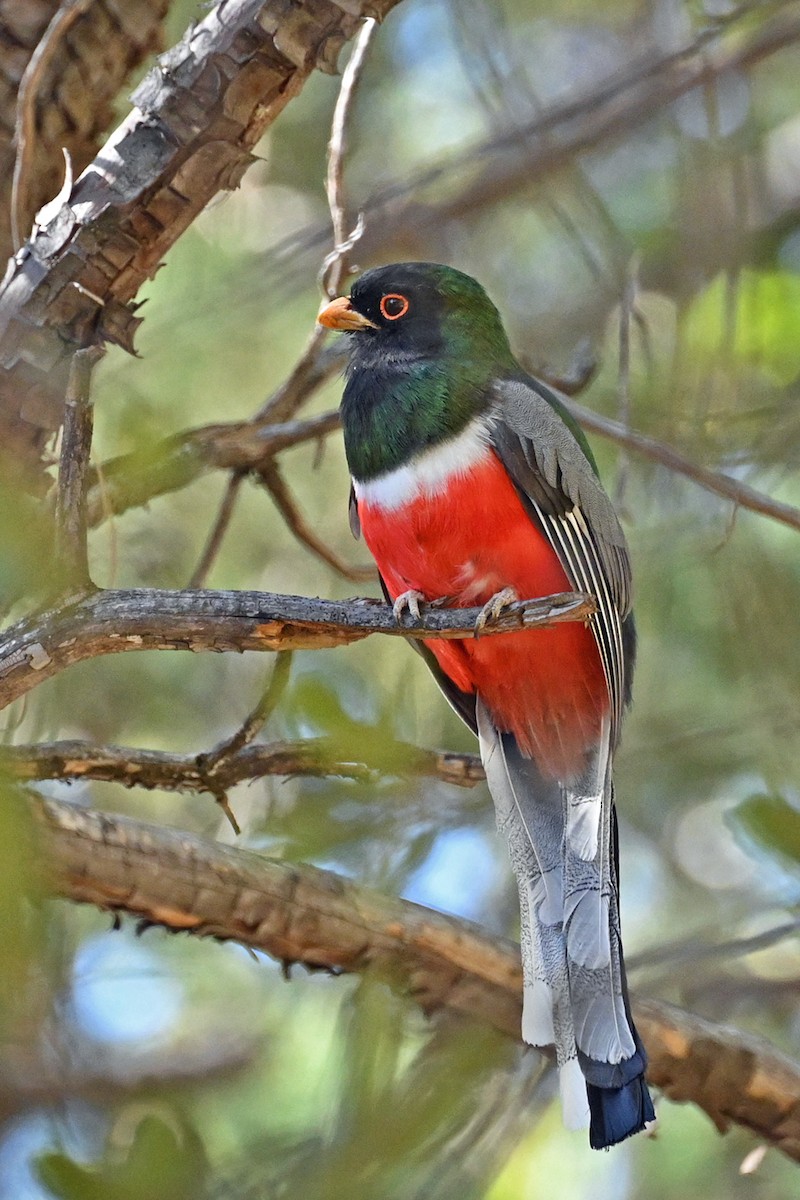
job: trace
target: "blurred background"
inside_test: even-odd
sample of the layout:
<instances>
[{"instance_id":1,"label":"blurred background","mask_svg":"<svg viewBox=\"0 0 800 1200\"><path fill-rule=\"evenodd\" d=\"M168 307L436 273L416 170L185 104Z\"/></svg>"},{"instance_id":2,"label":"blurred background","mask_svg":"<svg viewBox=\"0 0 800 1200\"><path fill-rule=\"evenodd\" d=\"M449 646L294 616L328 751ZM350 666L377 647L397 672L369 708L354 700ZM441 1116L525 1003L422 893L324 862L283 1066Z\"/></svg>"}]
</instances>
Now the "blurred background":
<instances>
[{"instance_id":1,"label":"blurred background","mask_svg":"<svg viewBox=\"0 0 800 1200\"><path fill-rule=\"evenodd\" d=\"M360 266L411 258L448 262L478 277L501 310L520 359L533 371L566 382L597 366L579 402L787 504L800 504L800 5L657 0L546 4L536 0L403 0L374 38L352 115L345 178L351 214L366 213ZM797 1167L772 1150L752 1175L739 1172L755 1141L739 1129L721 1139L702 1112L661 1101L659 1132L599 1156L561 1126L559 1106L535 1056L486 1029L442 1016L431 1021L376 980L291 972L240 947L146 932L91 910L29 897L23 814L10 802L2 807L0 998L0 1196L15 1200L176 1197L402 1200L690 1200L782 1200L798 1193ZM621 823L623 924L632 988L766 1037L792 1055L800 1042L800 561L798 531L718 497L665 467L595 436L591 442L632 544L640 647L634 696L616 772ZM113 347L95 374L97 464L124 454L155 455L161 439L191 427L249 418L285 378L303 350L321 300L315 277L332 241L324 191L325 153L339 80L316 73L272 128L238 191L214 202L176 246L148 289L136 360ZM40 785L43 792L326 868L516 937L516 893L485 785L461 789L394 771L360 783L333 778L257 780L228 795L244 833L236 839L211 797L85 783ZM51 680L3 714L6 744L67 738L196 753L234 731L257 700L273 667L270 655L137 654L89 661ZM261 739L330 736L349 748L394 737L422 746L475 751L420 661L400 639L374 639L347 648L294 655L288 685ZM99 586L183 587L194 574L229 483L225 472L215 472L101 523L91 535L92 574ZM245 478L206 585L329 597L378 594L377 585L345 578L296 539L262 483ZM281 473L306 524L347 565L366 567L368 554L347 529L347 473L338 434L280 454ZM35 546L35 527L8 496L4 528L11 549ZM166 45L205 9L176 0L167 15ZM342 383L334 378L307 401L304 418L336 407Z\"/></svg>"}]
</instances>

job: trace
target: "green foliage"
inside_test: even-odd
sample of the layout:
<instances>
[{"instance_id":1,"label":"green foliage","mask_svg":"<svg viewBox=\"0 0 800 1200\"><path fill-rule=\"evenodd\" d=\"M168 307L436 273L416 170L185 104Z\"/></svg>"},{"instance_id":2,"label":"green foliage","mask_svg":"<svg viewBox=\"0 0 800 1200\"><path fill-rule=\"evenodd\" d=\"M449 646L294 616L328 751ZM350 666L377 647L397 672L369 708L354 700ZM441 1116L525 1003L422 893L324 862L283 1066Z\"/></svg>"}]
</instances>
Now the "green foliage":
<instances>
[{"instance_id":1,"label":"green foliage","mask_svg":"<svg viewBox=\"0 0 800 1200\"><path fill-rule=\"evenodd\" d=\"M151 1113L127 1114L124 1120L134 1128L125 1131L127 1141L120 1146L119 1132L109 1140L106 1156L99 1162L86 1167L62 1153L41 1155L36 1164L39 1180L57 1200L166 1200L196 1200L205 1179L207 1166L202 1141L188 1123L178 1124L177 1120L167 1121Z\"/></svg>"},{"instance_id":2,"label":"green foliage","mask_svg":"<svg viewBox=\"0 0 800 1200\"><path fill-rule=\"evenodd\" d=\"M726 368L759 370L778 385L792 384L800 375L800 277L793 271L759 271L744 268L733 276L720 274L694 298L685 315L684 334L687 352L700 364L711 367L724 356Z\"/></svg>"},{"instance_id":3,"label":"green foliage","mask_svg":"<svg viewBox=\"0 0 800 1200\"><path fill-rule=\"evenodd\" d=\"M731 818L748 842L779 861L784 866L800 874L800 809L780 795L754 794L737 806L731 813Z\"/></svg>"}]
</instances>

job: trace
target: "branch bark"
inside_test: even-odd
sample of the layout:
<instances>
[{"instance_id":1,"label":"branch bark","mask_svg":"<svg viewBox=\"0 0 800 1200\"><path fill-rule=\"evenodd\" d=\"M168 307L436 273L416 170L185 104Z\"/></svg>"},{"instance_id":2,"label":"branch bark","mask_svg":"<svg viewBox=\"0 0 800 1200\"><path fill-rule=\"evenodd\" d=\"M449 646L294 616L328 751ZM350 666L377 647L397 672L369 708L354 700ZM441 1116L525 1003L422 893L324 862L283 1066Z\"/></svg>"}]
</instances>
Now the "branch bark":
<instances>
[{"instance_id":1,"label":"branch bark","mask_svg":"<svg viewBox=\"0 0 800 1200\"><path fill-rule=\"evenodd\" d=\"M348 972L373 970L408 995L428 1013L443 1007L479 1018L509 1036L520 1037L522 979L518 948L463 921L399 899L387 897L317 868L273 860L186 834L49 800L32 801L40 835L49 889L61 897L135 915L171 930L234 940L284 961ZM736 1123L749 1129L796 1161L800 1161L800 1066L762 1040L716 1024L657 1000L634 1000L634 1014L650 1056L649 1079L673 1100L694 1102L706 1112L721 1132Z\"/></svg>"},{"instance_id":2,"label":"branch bark","mask_svg":"<svg viewBox=\"0 0 800 1200\"><path fill-rule=\"evenodd\" d=\"M0 709L71 664L106 654L149 649L207 651L274 651L333 648L378 633L415 638L475 636L475 623L482 610L428 607L419 623L399 626L389 606L373 600L334 602L252 591L172 591L156 589L105 590L23 621L7 632L0 646ZM594 612L594 600L578 593L565 593L512 604L487 626L481 636L551 625L562 621L585 620Z\"/></svg>"},{"instance_id":3,"label":"branch bark","mask_svg":"<svg viewBox=\"0 0 800 1200\"><path fill-rule=\"evenodd\" d=\"M65 197L34 232L0 287L0 365L16 372L20 407L40 430L51 431L59 425L67 350L107 339L130 349L140 320L130 303L142 284L155 273L165 253L217 192L235 187L253 159L252 147L316 68L334 72L339 51L366 15L381 18L400 0L309 0L281 6L261 0L226 0L188 31L179 45L166 54L134 94L135 108ZM25 402L28 390L40 391L34 417ZM44 375L49 377L50 387L42 392Z\"/></svg>"},{"instance_id":4,"label":"branch bark","mask_svg":"<svg viewBox=\"0 0 800 1200\"><path fill-rule=\"evenodd\" d=\"M119 783L127 787L216 794L217 789L225 791L242 782L267 776L335 776L367 782L378 772L410 776L428 776L456 786L471 787L486 777L478 754L428 750L400 741L382 740L378 746L365 728L353 755L343 759L341 741L322 738L243 746L232 756L214 768L213 778L209 778L207 754L189 755L111 745L100 746L77 740L3 747L0 751L0 770L19 781L86 779Z\"/></svg>"}]
</instances>

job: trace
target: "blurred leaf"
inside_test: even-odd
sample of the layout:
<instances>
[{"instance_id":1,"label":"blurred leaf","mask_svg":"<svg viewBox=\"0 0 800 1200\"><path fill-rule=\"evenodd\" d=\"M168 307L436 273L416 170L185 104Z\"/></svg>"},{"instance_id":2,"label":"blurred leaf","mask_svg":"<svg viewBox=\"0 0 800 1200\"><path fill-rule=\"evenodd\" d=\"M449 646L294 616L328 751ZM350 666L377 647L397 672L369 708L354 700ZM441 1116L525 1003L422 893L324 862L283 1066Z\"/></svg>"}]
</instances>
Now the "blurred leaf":
<instances>
[{"instance_id":1,"label":"blurred leaf","mask_svg":"<svg viewBox=\"0 0 800 1200\"><path fill-rule=\"evenodd\" d=\"M707 288L698 295L688 309L684 329L687 347L700 358L716 358L726 345L729 324L733 335L728 348L734 360L728 366L759 368L780 384L789 384L800 375L800 277L795 272L742 270L735 282L735 292L731 294L729 280L724 274L718 275Z\"/></svg>"},{"instance_id":2,"label":"blurred leaf","mask_svg":"<svg viewBox=\"0 0 800 1200\"><path fill-rule=\"evenodd\" d=\"M65 1155L58 1153L51 1153L40 1156L35 1163L36 1174L41 1184L55 1196L67 1200L102 1200L107 1195L103 1178L93 1171L77 1164Z\"/></svg>"},{"instance_id":3,"label":"blurred leaf","mask_svg":"<svg viewBox=\"0 0 800 1200\"><path fill-rule=\"evenodd\" d=\"M35 1164L38 1178L60 1200L166 1200L195 1200L206 1175L206 1160L202 1144L192 1129L185 1125L179 1130L172 1124L148 1112L138 1122L125 1158L118 1162L118 1149L110 1143L105 1160L90 1167L80 1166L63 1154L49 1154L39 1157Z\"/></svg>"},{"instance_id":4,"label":"blurred leaf","mask_svg":"<svg viewBox=\"0 0 800 1200\"><path fill-rule=\"evenodd\" d=\"M52 530L44 505L22 491L0 480L0 608L24 595L41 589L52 575Z\"/></svg>"},{"instance_id":5,"label":"blurred leaf","mask_svg":"<svg viewBox=\"0 0 800 1200\"><path fill-rule=\"evenodd\" d=\"M40 890L36 869L35 837L29 809L23 793L0 777L0 927L3 931L0 947L0 1025L6 1030L18 1018L30 1016L29 1004L32 969L38 960L43 946L42 912L39 904ZM37 993L41 995L41 981L37 982Z\"/></svg>"},{"instance_id":6,"label":"blurred leaf","mask_svg":"<svg viewBox=\"0 0 800 1200\"><path fill-rule=\"evenodd\" d=\"M734 825L744 833L746 839L774 856L779 856L788 866L800 871L800 811L781 796L762 794L755 794L737 806L731 813Z\"/></svg>"}]
</instances>

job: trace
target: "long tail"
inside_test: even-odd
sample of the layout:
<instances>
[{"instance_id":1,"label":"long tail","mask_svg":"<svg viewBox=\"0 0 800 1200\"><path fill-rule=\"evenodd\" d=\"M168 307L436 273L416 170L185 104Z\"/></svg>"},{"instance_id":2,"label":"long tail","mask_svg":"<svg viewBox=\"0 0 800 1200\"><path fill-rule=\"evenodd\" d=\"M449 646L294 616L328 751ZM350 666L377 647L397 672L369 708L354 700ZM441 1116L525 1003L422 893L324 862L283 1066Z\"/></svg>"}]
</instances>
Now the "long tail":
<instances>
[{"instance_id":1,"label":"long tail","mask_svg":"<svg viewBox=\"0 0 800 1200\"><path fill-rule=\"evenodd\" d=\"M566 785L542 777L533 761L522 756L513 735L499 733L479 699L477 715L481 754L495 806L498 828L506 838L519 889L524 993L522 1032L524 1040L538 1046L554 1044L559 1065L565 1124L572 1129L589 1125L591 1147L598 1149L609 1147L638 1132L656 1117L644 1079L647 1058L630 1014L620 935L617 835L607 735L583 778Z\"/></svg>"}]
</instances>

